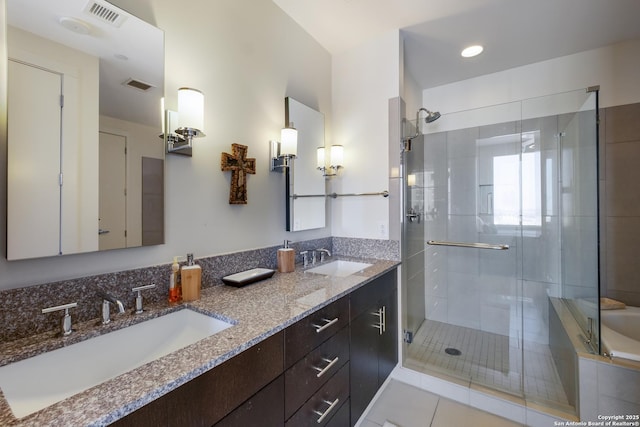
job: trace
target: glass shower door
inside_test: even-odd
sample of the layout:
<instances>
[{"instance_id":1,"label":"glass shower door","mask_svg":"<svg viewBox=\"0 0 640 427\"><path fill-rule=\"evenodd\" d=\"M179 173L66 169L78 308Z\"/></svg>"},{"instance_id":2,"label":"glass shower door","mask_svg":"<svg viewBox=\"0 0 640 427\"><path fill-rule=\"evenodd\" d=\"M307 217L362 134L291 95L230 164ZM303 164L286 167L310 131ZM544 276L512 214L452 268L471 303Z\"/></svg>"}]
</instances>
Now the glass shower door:
<instances>
[{"instance_id":1,"label":"glass shower door","mask_svg":"<svg viewBox=\"0 0 640 427\"><path fill-rule=\"evenodd\" d=\"M556 369L551 343L552 332L548 313L555 301L568 305L597 352L598 332L597 105L597 94L582 90L444 115L437 121L423 126L423 134L410 142L411 149L403 152L404 200L403 251L404 319L405 337L414 339L404 347L404 366L424 372L442 373L467 383L479 385L570 412L576 403L564 391L565 373Z\"/></svg>"},{"instance_id":2,"label":"glass shower door","mask_svg":"<svg viewBox=\"0 0 640 427\"><path fill-rule=\"evenodd\" d=\"M521 281L517 280L519 270L518 255L521 230L519 223L519 161L520 147L519 120L520 104L499 106L493 110L485 109L484 115L515 118L495 125L476 125L475 111L444 116L434 124L439 131L414 139L411 151L405 152L405 237L412 243L402 246L411 252L405 252L403 268L407 273L409 300L418 299L409 289L420 275L424 276L424 320L413 330L419 322L407 322L408 328L414 335L414 341L406 349L405 365L446 373L463 380L521 395L522 336ZM408 319L421 319L415 302L406 309ZM416 231L420 236L407 236ZM413 223L421 221L420 228ZM420 247L415 243L421 238Z\"/></svg>"}]
</instances>

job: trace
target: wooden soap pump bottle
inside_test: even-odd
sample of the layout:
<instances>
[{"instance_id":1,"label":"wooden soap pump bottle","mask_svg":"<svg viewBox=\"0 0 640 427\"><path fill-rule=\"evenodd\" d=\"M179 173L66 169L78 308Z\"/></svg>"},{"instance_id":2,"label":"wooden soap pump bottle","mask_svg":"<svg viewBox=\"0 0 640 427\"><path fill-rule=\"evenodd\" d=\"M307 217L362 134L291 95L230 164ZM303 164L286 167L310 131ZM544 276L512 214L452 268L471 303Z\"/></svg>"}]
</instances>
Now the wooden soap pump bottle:
<instances>
[{"instance_id":1,"label":"wooden soap pump bottle","mask_svg":"<svg viewBox=\"0 0 640 427\"><path fill-rule=\"evenodd\" d=\"M295 253L294 249L289 247L290 240L284 240L284 247L277 250L277 260L278 272L284 273L293 272L295 269Z\"/></svg>"},{"instance_id":2,"label":"wooden soap pump bottle","mask_svg":"<svg viewBox=\"0 0 640 427\"><path fill-rule=\"evenodd\" d=\"M181 268L182 297L183 301L194 301L200 299L201 283L201 266L194 263L193 253L187 254L187 265Z\"/></svg>"}]
</instances>

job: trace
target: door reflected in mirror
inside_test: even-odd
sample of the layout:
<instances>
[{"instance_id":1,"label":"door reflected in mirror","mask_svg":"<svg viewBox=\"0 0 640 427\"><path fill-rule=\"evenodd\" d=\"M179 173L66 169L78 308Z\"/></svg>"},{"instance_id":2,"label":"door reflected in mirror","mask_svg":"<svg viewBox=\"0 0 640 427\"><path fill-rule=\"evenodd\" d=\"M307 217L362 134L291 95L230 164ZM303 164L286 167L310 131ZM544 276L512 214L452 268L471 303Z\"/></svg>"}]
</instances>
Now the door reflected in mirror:
<instances>
[{"instance_id":1,"label":"door reflected in mirror","mask_svg":"<svg viewBox=\"0 0 640 427\"><path fill-rule=\"evenodd\" d=\"M164 224L163 183L158 183L158 176L163 176L164 144L158 136L161 132L161 100L164 88L164 32L103 0L6 0L7 23L8 83L8 134L7 225L8 259L24 259L164 243L164 231L158 231L158 224ZM144 159L156 159L152 175L144 172ZM143 190L143 176L147 177L153 196ZM153 238L143 238L145 228L153 230ZM151 203L154 208L144 207L143 203Z\"/></svg>"},{"instance_id":2,"label":"door reflected in mirror","mask_svg":"<svg viewBox=\"0 0 640 427\"><path fill-rule=\"evenodd\" d=\"M297 155L290 167L285 170L287 181L286 197L287 205L287 231L299 231L326 227L326 184L322 172L317 169L317 148L325 146L324 127L324 115L292 98L288 97L285 100L285 123L292 123L298 132L298 140Z\"/></svg>"}]
</instances>

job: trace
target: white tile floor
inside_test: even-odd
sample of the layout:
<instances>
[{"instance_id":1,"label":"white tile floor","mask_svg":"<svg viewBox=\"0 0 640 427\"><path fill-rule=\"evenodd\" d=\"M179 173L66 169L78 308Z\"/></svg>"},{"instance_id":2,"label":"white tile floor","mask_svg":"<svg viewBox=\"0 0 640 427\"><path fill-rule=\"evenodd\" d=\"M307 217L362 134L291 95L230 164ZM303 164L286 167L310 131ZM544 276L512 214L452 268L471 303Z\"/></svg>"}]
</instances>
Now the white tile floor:
<instances>
[{"instance_id":1,"label":"white tile floor","mask_svg":"<svg viewBox=\"0 0 640 427\"><path fill-rule=\"evenodd\" d=\"M482 427L514 427L523 425L454 401L447 399L396 380L390 380L386 386L365 416L357 426L362 427L459 427L467 426Z\"/></svg>"},{"instance_id":2,"label":"white tile floor","mask_svg":"<svg viewBox=\"0 0 640 427\"><path fill-rule=\"evenodd\" d=\"M524 342L524 352L519 348L522 344L505 336L464 327L430 320L426 320L414 337L414 341L409 347L404 366L422 372L435 371L467 380L471 383L485 386L517 396L524 396L527 400L567 410L571 410L548 346L534 343ZM458 349L463 353L458 356L449 355L443 350L450 347ZM523 358L524 356L524 376L523 374Z\"/></svg>"}]
</instances>

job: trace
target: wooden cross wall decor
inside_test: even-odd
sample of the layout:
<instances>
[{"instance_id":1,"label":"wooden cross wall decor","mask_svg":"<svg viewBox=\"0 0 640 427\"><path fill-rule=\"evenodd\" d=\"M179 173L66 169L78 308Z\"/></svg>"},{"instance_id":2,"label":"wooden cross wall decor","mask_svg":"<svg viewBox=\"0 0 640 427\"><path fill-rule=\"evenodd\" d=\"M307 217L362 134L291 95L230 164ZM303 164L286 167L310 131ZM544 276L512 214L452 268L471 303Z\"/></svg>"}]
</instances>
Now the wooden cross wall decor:
<instances>
[{"instance_id":1,"label":"wooden cross wall decor","mask_svg":"<svg viewBox=\"0 0 640 427\"><path fill-rule=\"evenodd\" d=\"M221 159L221 171L232 171L229 199L229 204L247 204L247 174L256 174L256 158L247 158L248 146L232 143L232 154L222 152Z\"/></svg>"}]
</instances>

